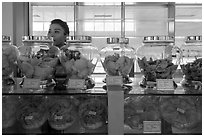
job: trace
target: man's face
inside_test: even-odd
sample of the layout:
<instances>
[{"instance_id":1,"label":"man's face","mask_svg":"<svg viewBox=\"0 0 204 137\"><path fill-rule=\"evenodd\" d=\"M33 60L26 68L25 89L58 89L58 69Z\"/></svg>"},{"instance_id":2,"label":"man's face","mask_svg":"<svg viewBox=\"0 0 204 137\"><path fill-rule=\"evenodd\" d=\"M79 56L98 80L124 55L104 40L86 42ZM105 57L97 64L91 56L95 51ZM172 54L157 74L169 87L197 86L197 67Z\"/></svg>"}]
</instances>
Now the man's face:
<instances>
[{"instance_id":1,"label":"man's face","mask_svg":"<svg viewBox=\"0 0 204 137\"><path fill-rule=\"evenodd\" d=\"M66 39L66 35L67 36L64 31L62 27L58 24L51 24L48 32L48 36L53 37L54 43L55 46L59 47L59 48L63 46Z\"/></svg>"}]
</instances>

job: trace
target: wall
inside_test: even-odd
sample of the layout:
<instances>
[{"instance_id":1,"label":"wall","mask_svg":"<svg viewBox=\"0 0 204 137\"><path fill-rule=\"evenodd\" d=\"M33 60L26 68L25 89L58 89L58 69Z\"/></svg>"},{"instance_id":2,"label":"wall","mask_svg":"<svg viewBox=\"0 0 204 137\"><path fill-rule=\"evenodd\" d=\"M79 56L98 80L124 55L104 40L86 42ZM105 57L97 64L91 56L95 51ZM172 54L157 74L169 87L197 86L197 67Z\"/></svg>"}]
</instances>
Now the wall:
<instances>
[{"instance_id":1,"label":"wall","mask_svg":"<svg viewBox=\"0 0 204 137\"><path fill-rule=\"evenodd\" d=\"M22 37L23 35L27 35L29 34L28 19L28 8L29 4L26 2L2 2L2 34L4 35L8 35L12 37L12 43L15 45L20 46L22 43Z\"/></svg>"},{"instance_id":2,"label":"wall","mask_svg":"<svg viewBox=\"0 0 204 137\"><path fill-rule=\"evenodd\" d=\"M2 2L2 35L12 36L11 37L13 42L13 3L9 2Z\"/></svg>"}]
</instances>

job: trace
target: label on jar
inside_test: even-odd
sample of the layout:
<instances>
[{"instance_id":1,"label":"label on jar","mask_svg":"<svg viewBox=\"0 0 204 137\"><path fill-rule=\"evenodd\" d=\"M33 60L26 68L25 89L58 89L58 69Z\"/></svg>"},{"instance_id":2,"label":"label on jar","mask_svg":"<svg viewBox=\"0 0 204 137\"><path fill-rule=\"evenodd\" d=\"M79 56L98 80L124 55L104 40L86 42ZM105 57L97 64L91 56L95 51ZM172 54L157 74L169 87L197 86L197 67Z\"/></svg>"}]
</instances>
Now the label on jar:
<instances>
[{"instance_id":1,"label":"label on jar","mask_svg":"<svg viewBox=\"0 0 204 137\"><path fill-rule=\"evenodd\" d=\"M83 79L69 79L68 84L68 88L73 89L85 89L85 80Z\"/></svg>"},{"instance_id":2,"label":"label on jar","mask_svg":"<svg viewBox=\"0 0 204 137\"><path fill-rule=\"evenodd\" d=\"M174 90L173 79L156 79L157 86L157 90L163 90L165 91L172 90L170 91Z\"/></svg>"},{"instance_id":3,"label":"label on jar","mask_svg":"<svg viewBox=\"0 0 204 137\"><path fill-rule=\"evenodd\" d=\"M92 111L89 111L89 115L96 115L96 112Z\"/></svg>"},{"instance_id":4,"label":"label on jar","mask_svg":"<svg viewBox=\"0 0 204 137\"><path fill-rule=\"evenodd\" d=\"M123 83L122 76L106 76L106 81L107 85L117 85L122 86Z\"/></svg>"},{"instance_id":5,"label":"label on jar","mask_svg":"<svg viewBox=\"0 0 204 137\"><path fill-rule=\"evenodd\" d=\"M177 108L177 111L183 114L185 113L185 110L181 109L182 108Z\"/></svg>"},{"instance_id":6,"label":"label on jar","mask_svg":"<svg viewBox=\"0 0 204 137\"><path fill-rule=\"evenodd\" d=\"M26 115L25 120L32 120L33 118L33 116L27 116Z\"/></svg>"},{"instance_id":7,"label":"label on jar","mask_svg":"<svg viewBox=\"0 0 204 137\"><path fill-rule=\"evenodd\" d=\"M140 109L136 110L136 113L144 113L144 110L138 110Z\"/></svg>"},{"instance_id":8,"label":"label on jar","mask_svg":"<svg viewBox=\"0 0 204 137\"><path fill-rule=\"evenodd\" d=\"M161 121L143 121L143 133L161 133Z\"/></svg>"},{"instance_id":9,"label":"label on jar","mask_svg":"<svg viewBox=\"0 0 204 137\"><path fill-rule=\"evenodd\" d=\"M25 78L23 84L23 88L28 88L35 89L39 89L40 87L40 79L33 79Z\"/></svg>"},{"instance_id":10,"label":"label on jar","mask_svg":"<svg viewBox=\"0 0 204 137\"><path fill-rule=\"evenodd\" d=\"M62 120L63 118L63 116L61 116L55 115L54 119L58 120Z\"/></svg>"}]
</instances>

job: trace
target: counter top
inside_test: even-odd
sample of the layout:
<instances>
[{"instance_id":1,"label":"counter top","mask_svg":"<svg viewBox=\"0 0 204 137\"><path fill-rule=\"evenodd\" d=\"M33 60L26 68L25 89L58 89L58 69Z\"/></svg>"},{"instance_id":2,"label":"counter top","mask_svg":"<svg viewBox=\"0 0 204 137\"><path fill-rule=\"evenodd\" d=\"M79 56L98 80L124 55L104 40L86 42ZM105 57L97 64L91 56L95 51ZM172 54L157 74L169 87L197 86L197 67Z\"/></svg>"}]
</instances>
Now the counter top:
<instances>
[{"instance_id":1,"label":"counter top","mask_svg":"<svg viewBox=\"0 0 204 137\"><path fill-rule=\"evenodd\" d=\"M12 87L11 88L10 86L11 90L3 90L2 93L5 94L28 94L32 93L37 94L49 94L47 95L54 94L84 94L105 95L107 94L107 90L103 87L107 84L103 82L105 78L106 75L104 74L95 74L91 76L93 77L92 78L95 82L95 87L91 89L85 90L78 89L70 90L72 89L62 90L54 90L53 87L49 88L32 91L32 90L29 91L20 87L19 84L22 80L22 78L15 78L16 82L16 85ZM145 90L139 86L139 81L141 81L142 74L136 74L132 79L132 77L130 78L132 82L133 83L127 84L127 85L133 88L132 89L124 92L126 93L124 94L128 94L132 95L136 94L149 95L154 95L154 92L155 91L151 92L153 93L147 94ZM188 95L190 94L185 94L185 91L181 85L180 82L182 79L182 75L176 75L178 76L174 78L174 80L178 86L172 93L174 95L180 95L178 94L185 95L183 94ZM160 95L157 93L155 93L156 95ZM196 95L198 95L197 93Z\"/></svg>"}]
</instances>

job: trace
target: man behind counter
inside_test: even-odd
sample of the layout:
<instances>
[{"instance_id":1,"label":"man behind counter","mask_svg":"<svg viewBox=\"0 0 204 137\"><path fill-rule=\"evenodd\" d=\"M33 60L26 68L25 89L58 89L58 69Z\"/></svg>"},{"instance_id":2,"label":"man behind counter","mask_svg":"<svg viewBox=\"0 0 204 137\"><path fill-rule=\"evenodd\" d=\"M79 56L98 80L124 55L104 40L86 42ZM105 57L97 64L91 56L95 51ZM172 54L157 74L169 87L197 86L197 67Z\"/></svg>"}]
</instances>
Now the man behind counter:
<instances>
[{"instance_id":1,"label":"man behind counter","mask_svg":"<svg viewBox=\"0 0 204 137\"><path fill-rule=\"evenodd\" d=\"M54 44L53 45L61 49L63 48L61 47L66 47L66 37L68 37L70 32L69 33L69 28L66 22L65 22L60 19L55 19L51 21L50 27L47 35L51 37L53 37ZM66 83L66 79L65 81L61 79L65 79L66 77L66 73L64 68L61 64L60 61L56 67L55 77L56 87L54 88L59 89L66 89L66 87L64 86Z\"/></svg>"}]
</instances>

